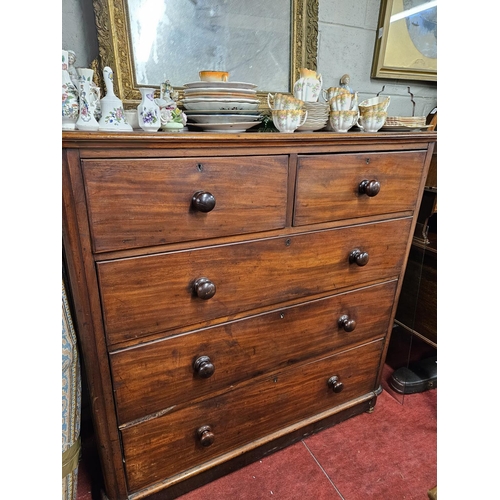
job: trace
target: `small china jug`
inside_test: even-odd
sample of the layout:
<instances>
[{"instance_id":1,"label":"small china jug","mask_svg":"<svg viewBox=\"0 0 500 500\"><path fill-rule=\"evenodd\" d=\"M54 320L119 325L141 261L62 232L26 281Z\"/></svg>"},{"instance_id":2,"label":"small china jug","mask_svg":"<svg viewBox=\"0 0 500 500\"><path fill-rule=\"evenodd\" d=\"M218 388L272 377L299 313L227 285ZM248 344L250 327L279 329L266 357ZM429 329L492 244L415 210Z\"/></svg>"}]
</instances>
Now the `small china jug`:
<instances>
[{"instance_id":1,"label":"small china jug","mask_svg":"<svg viewBox=\"0 0 500 500\"><path fill-rule=\"evenodd\" d=\"M317 102L321 93L322 85L322 76L314 70L309 70L303 67L300 71L301 78L295 82L293 89L294 96L299 99L306 102Z\"/></svg>"}]
</instances>

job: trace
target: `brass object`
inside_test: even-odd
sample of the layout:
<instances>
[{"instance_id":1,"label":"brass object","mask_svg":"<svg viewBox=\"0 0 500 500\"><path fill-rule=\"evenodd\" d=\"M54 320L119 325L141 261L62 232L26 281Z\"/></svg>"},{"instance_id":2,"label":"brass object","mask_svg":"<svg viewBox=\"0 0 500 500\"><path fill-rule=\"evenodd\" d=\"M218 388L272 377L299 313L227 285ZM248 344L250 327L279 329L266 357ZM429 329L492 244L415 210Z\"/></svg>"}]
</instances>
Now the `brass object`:
<instances>
[{"instance_id":1,"label":"brass object","mask_svg":"<svg viewBox=\"0 0 500 500\"><path fill-rule=\"evenodd\" d=\"M121 99L126 109L135 108L141 100L141 96L134 72L133 57L131 42L130 29L128 25L128 11L127 0L93 0L96 25L99 48L99 69L107 66L111 67L114 73L114 88L116 96ZM290 78L290 90L299 76L300 68L317 69L317 61L318 15L319 0L290 0L292 4L292 18L291 22L292 38L290 58L291 63ZM259 109L267 109L267 93L273 89L269 89L265 92L257 93L260 102ZM181 88L178 98L183 99L184 94Z\"/></svg>"}]
</instances>

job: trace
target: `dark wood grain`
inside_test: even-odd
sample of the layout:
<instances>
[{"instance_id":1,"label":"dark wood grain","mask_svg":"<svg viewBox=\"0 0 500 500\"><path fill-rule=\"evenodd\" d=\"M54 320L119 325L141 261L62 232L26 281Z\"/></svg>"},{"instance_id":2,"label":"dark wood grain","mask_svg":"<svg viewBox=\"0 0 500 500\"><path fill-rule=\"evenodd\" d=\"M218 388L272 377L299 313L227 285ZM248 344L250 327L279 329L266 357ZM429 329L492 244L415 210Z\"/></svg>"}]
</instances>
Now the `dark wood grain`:
<instances>
[{"instance_id":1,"label":"dark wood grain","mask_svg":"<svg viewBox=\"0 0 500 500\"><path fill-rule=\"evenodd\" d=\"M285 224L288 174L287 155L265 157L209 158L205 157L189 158L106 160L85 160L83 165L93 243L96 252L142 247L182 241L196 240L282 228ZM192 205L193 195L200 190L207 191L215 197L215 207L207 213L195 209Z\"/></svg>"},{"instance_id":2,"label":"dark wood grain","mask_svg":"<svg viewBox=\"0 0 500 500\"><path fill-rule=\"evenodd\" d=\"M375 405L389 334L393 322L425 180L436 140L436 133L304 133L298 134L114 133L63 131L63 236L79 341L88 378L91 405L107 497L111 500L136 500L150 496L163 500L179 494L298 439Z\"/></svg>"},{"instance_id":3,"label":"dark wood grain","mask_svg":"<svg viewBox=\"0 0 500 500\"><path fill-rule=\"evenodd\" d=\"M386 213L391 213L414 209L424 165L425 152L406 151L400 152L324 155L320 156L299 156L298 164L297 189L294 217L294 225L301 225ZM380 184L380 191L374 197L359 193L359 184L365 181L377 180Z\"/></svg>"},{"instance_id":4,"label":"dark wood grain","mask_svg":"<svg viewBox=\"0 0 500 500\"><path fill-rule=\"evenodd\" d=\"M98 268L107 338L110 345L124 340L143 337L149 334L233 314L259 306L273 304L289 299L361 284L369 281L398 276L403 263L411 218L295 235L289 237L265 239L238 244L211 247L138 258L98 263ZM206 277L216 284L217 292L210 300L201 300L193 294L193 283L200 277ZM349 255L354 248L360 248L370 256L369 264L362 267L349 263Z\"/></svg>"},{"instance_id":5,"label":"dark wood grain","mask_svg":"<svg viewBox=\"0 0 500 500\"><path fill-rule=\"evenodd\" d=\"M184 408L172 408L169 413L144 423L124 429L122 433L128 483L132 492L214 458L267 435L287 425L298 422L324 410L336 406L374 390L375 377L382 349L382 341L377 341L364 346L310 363L288 368L262 377L256 382ZM214 443L207 447L201 445L197 438L197 429L204 425L210 425L214 436ZM328 387L328 379L336 374L345 386L342 392L336 394Z\"/></svg>"},{"instance_id":6,"label":"dark wood grain","mask_svg":"<svg viewBox=\"0 0 500 500\"><path fill-rule=\"evenodd\" d=\"M385 336L389 327L389 317L393 304L396 281L315 301L294 307L285 308L247 319L175 337L110 354L117 410L121 423L140 418L174 405L201 398L225 389L232 385L255 377L267 371L292 365L317 356L330 354L340 349ZM192 363L201 356L208 356L215 367L213 375L205 379L196 375ZM337 323L344 314L357 321L353 332L347 332Z\"/></svg>"}]
</instances>

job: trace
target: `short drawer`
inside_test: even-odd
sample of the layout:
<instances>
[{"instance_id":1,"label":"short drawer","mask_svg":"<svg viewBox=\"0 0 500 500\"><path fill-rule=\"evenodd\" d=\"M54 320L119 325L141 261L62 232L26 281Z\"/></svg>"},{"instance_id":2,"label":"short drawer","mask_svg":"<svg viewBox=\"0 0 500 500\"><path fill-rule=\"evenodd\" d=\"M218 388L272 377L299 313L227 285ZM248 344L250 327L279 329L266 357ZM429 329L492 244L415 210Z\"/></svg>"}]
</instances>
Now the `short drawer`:
<instances>
[{"instance_id":1,"label":"short drawer","mask_svg":"<svg viewBox=\"0 0 500 500\"><path fill-rule=\"evenodd\" d=\"M293 224L297 226L411 210L415 208L426 155L426 151L363 153L299 156Z\"/></svg>"},{"instance_id":2,"label":"short drawer","mask_svg":"<svg viewBox=\"0 0 500 500\"><path fill-rule=\"evenodd\" d=\"M336 350L386 336L397 281L387 283L314 301L191 333L172 337L110 354L110 358L117 412L121 424L156 412L171 406L202 398L241 382L273 370L302 362L310 358L331 354Z\"/></svg>"},{"instance_id":3,"label":"short drawer","mask_svg":"<svg viewBox=\"0 0 500 500\"><path fill-rule=\"evenodd\" d=\"M383 341L377 341L315 362L287 368L226 393L190 406L180 407L149 421L122 429L122 440L127 478L130 489L134 491L168 478L272 434L286 426L294 424L375 390L377 371L382 351Z\"/></svg>"},{"instance_id":4,"label":"short drawer","mask_svg":"<svg viewBox=\"0 0 500 500\"><path fill-rule=\"evenodd\" d=\"M195 325L213 319L228 320L231 315L263 306L273 305L284 301L385 279L397 277L403 264L411 222L411 217L395 220L238 243L97 263L108 345L183 326ZM369 259L365 266L359 259L360 255ZM215 290L213 297L204 292Z\"/></svg>"},{"instance_id":5,"label":"short drawer","mask_svg":"<svg viewBox=\"0 0 500 500\"><path fill-rule=\"evenodd\" d=\"M181 158L165 159L89 160L82 161L92 239L95 252L152 246L182 241L194 240L263 231L284 227L285 221L287 196L288 158L284 156L258 156L254 157Z\"/></svg>"}]
</instances>

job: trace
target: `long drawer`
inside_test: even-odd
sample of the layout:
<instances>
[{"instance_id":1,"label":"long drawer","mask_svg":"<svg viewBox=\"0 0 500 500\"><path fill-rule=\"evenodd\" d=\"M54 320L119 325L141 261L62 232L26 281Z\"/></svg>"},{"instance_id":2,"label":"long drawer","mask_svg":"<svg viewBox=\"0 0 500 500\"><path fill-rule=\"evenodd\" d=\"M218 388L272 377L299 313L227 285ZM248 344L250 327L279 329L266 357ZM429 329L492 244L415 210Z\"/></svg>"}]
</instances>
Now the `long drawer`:
<instances>
[{"instance_id":1,"label":"long drawer","mask_svg":"<svg viewBox=\"0 0 500 500\"><path fill-rule=\"evenodd\" d=\"M162 340L116 352L110 355L117 412L121 424L140 418L174 405L208 396L247 379L315 357L327 355L344 348L384 336L387 332L397 281L387 283L283 309L184 335L175 336Z\"/></svg>"},{"instance_id":2,"label":"long drawer","mask_svg":"<svg viewBox=\"0 0 500 500\"><path fill-rule=\"evenodd\" d=\"M426 156L426 152L405 151L407 152L360 153L300 156L298 161L296 197L293 222L295 226L360 217L414 210L417 200L418 190Z\"/></svg>"},{"instance_id":3,"label":"long drawer","mask_svg":"<svg viewBox=\"0 0 500 500\"><path fill-rule=\"evenodd\" d=\"M122 430L122 441L129 488L134 491L165 479L262 438L278 430L353 399L369 393L375 389L377 369L382 351L383 341L376 341L371 343L315 362L287 368L226 393L180 409L173 408L166 414Z\"/></svg>"},{"instance_id":4,"label":"long drawer","mask_svg":"<svg viewBox=\"0 0 500 500\"><path fill-rule=\"evenodd\" d=\"M252 241L97 263L108 345L183 326L188 326L292 299L330 291L397 276L403 263L411 219L402 219ZM358 265L365 257L369 259L365 265ZM214 296L207 298L214 291Z\"/></svg>"},{"instance_id":5,"label":"long drawer","mask_svg":"<svg viewBox=\"0 0 500 500\"><path fill-rule=\"evenodd\" d=\"M284 227L286 213L288 170L288 156L243 157L100 160L86 160L82 161L92 239L95 252L135 248L276 229Z\"/></svg>"}]
</instances>

